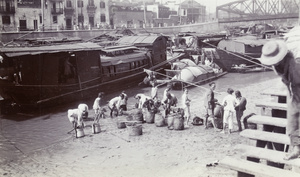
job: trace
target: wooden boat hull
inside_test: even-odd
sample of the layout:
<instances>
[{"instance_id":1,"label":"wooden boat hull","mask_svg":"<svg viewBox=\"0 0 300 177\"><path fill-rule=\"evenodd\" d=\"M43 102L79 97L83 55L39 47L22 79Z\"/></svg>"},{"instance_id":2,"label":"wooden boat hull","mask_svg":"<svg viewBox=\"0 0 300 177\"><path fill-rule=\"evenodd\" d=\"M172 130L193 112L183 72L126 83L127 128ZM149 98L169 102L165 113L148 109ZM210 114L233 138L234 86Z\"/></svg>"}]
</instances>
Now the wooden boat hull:
<instances>
[{"instance_id":1,"label":"wooden boat hull","mask_svg":"<svg viewBox=\"0 0 300 177\"><path fill-rule=\"evenodd\" d=\"M6 78L0 78L0 95L6 100L10 100L21 107L34 107L55 106L61 104L97 97L99 92L111 93L116 91L120 91L141 82L146 75L144 68L156 71L163 70L168 64L166 58L160 58L160 61L155 64L151 63L151 58L146 55L147 52L138 50L131 47L118 47L107 49L112 55L117 57L112 57L109 62L103 61L100 56L106 51L95 44L71 44L73 45L51 46L51 49L43 48L31 48L17 53L15 49L2 49L4 60L8 65L12 65L15 69L13 74ZM113 54L112 52L126 50L126 53ZM9 68L3 65L2 68ZM124 57L119 57L123 54Z\"/></svg>"},{"instance_id":2,"label":"wooden boat hull","mask_svg":"<svg viewBox=\"0 0 300 177\"><path fill-rule=\"evenodd\" d=\"M249 65L253 65L255 63L261 63L256 59L253 58L259 58L261 54L257 54L249 56L245 56L241 54L237 53L229 52L222 50L216 49L217 55L218 53L219 58L214 58L214 61L215 63L226 71L230 72L234 72L234 71L233 67L236 66L245 65L245 66ZM247 59L244 59L245 58Z\"/></svg>"},{"instance_id":3,"label":"wooden boat hull","mask_svg":"<svg viewBox=\"0 0 300 177\"><path fill-rule=\"evenodd\" d=\"M13 84L0 80L1 89L0 94L5 99L11 99L19 105L24 107L51 106L61 104L68 103L93 97L97 96L98 92L112 93L136 85L143 80L144 77L146 77L146 72L145 74L142 69L141 71L135 73L127 76L109 81L103 82L102 83L101 78L95 79L92 81L81 84L61 85L50 86L44 85L17 85ZM152 68L156 71L160 71L164 68Z\"/></svg>"}]
</instances>

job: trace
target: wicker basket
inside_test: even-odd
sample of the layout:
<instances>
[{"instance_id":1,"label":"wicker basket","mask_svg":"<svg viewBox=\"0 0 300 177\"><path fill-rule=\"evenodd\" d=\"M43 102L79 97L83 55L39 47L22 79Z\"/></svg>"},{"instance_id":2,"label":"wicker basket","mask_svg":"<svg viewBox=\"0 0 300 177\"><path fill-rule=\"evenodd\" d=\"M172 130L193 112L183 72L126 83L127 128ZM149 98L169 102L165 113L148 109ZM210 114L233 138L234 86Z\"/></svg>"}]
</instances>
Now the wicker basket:
<instances>
[{"instance_id":1,"label":"wicker basket","mask_svg":"<svg viewBox=\"0 0 300 177\"><path fill-rule=\"evenodd\" d=\"M146 118L146 123L153 124L155 119L155 114L153 110L149 110L151 111L146 111L146 115L145 120Z\"/></svg>"},{"instance_id":2,"label":"wicker basket","mask_svg":"<svg viewBox=\"0 0 300 177\"><path fill-rule=\"evenodd\" d=\"M158 127L162 127L166 125L166 121L161 113L157 113L155 116L155 125Z\"/></svg>"},{"instance_id":3,"label":"wicker basket","mask_svg":"<svg viewBox=\"0 0 300 177\"><path fill-rule=\"evenodd\" d=\"M126 126L125 122L119 121L117 121L117 125L118 129L122 129L127 127Z\"/></svg>"},{"instance_id":4,"label":"wicker basket","mask_svg":"<svg viewBox=\"0 0 300 177\"><path fill-rule=\"evenodd\" d=\"M138 136L142 135L142 125L140 124L134 124L131 126L127 126L129 133L130 136Z\"/></svg>"}]
</instances>

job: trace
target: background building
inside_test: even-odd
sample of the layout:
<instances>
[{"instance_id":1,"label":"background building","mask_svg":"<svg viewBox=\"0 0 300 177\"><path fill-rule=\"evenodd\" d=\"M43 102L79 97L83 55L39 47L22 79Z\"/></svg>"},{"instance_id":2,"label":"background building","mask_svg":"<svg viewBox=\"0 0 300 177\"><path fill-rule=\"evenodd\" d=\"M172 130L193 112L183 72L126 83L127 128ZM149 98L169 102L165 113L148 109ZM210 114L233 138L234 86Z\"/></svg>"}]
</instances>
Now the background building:
<instances>
[{"instance_id":1,"label":"background building","mask_svg":"<svg viewBox=\"0 0 300 177\"><path fill-rule=\"evenodd\" d=\"M11 31L15 29L24 31L27 30L52 30L65 29L69 30L80 29L87 29L94 28L109 27L109 8L108 0L40 0L0 0L0 7L1 23L0 23L2 31Z\"/></svg>"},{"instance_id":2,"label":"background building","mask_svg":"<svg viewBox=\"0 0 300 177\"><path fill-rule=\"evenodd\" d=\"M154 17L152 12L144 10L144 6L134 6L116 5L112 5L110 8L110 24L112 28L124 27L131 28L138 28L149 27L153 24L153 20L152 20Z\"/></svg>"},{"instance_id":3,"label":"background building","mask_svg":"<svg viewBox=\"0 0 300 177\"><path fill-rule=\"evenodd\" d=\"M177 26L175 25L185 24L205 22L206 14L206 7L193 0L180 1L172 0L101 0L0 0L0 26L2 31L10 31L53 30L72 30L112 28L124 27L131 28L155 27Z\"/></svg>"}]
</instances>

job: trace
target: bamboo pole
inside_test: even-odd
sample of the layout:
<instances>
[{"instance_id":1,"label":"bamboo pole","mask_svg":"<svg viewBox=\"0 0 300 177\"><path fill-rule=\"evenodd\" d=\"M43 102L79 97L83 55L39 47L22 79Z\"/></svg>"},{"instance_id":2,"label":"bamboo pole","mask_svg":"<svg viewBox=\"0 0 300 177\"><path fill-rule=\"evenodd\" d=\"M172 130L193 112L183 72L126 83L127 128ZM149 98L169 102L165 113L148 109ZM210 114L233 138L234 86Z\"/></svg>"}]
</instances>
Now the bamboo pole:
<instances>
[{"instance_id":1,"label":"bamboo pole","mask_svg":"<svg viewBox=\"0 0 300 177\"><path fill-rule=\"evenodd\" d=\"M200 86L196 84L189 82L177 79L175 79L171 81L177 81L181 82L194 86L205 90L209 90L209 88L206 88L202 86ZM147 70L149 69L143 69L149 71L149 72L153 72L165 77L172 79L173 78L169 76L155 71ZM213 91L216 93L220 94L221 93L217 92Z\"/></svg>"}]
</instances>

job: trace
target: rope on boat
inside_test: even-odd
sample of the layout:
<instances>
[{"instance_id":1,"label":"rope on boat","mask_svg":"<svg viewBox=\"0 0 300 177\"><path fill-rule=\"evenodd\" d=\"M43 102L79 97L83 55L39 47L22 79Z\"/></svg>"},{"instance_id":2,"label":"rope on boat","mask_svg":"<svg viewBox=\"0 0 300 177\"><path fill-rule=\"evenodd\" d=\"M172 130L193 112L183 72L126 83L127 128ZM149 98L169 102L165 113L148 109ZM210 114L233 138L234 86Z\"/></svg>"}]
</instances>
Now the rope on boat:
<instances>
[{"instance_id":1,"label":"rope on boat","mask_svg":"<svg viewBox=\"0 0 300 177\"><path fill-rule=\"evenodd\" d=\"M206 88L202 86L200 86L196 84L189 82L178 79L175 79L171 81L177 81L185 83L196 87L201 88L205 90L209 90L209 88ZM153 72L165 77L172 79L173 78L169 76L155 71L147 70L149 69L143 69L146 71ZM219 93L217 92L213 91L216 93Z\"/></svg>"},{"instance_id":2,"label":"rope on boat","mask_svg":"<svg viewBox=\"0 0 300 177\"><path fill-rule=\"evenodd\" d=\"M268 69L272 69L271 67L264 65L260 63L258 63L249 59L246 58L238 55L230 51L223 49L220 48L216 46L206 42L202 41L204 43L215 48L226 52L231 54L232 55L233 55L242 59L250 62L263 67ZM257 59L250 56L243 54L244 55L250 58L255 59Z\"/></svg>"},{"instance_id":3,"label":"rope on boat","mask_svg":"<svg viewBox=\"0 0 300 177\"><path fill-rule=\"evenodd\" d=\"M15 39L19 39L32 33L36 31L32 31L30 32L25 34ZM6 46L11 43L15 41L13 40L5 44L3 45Z\"/></svg>"}]
</instances>

